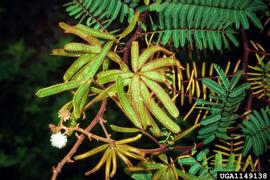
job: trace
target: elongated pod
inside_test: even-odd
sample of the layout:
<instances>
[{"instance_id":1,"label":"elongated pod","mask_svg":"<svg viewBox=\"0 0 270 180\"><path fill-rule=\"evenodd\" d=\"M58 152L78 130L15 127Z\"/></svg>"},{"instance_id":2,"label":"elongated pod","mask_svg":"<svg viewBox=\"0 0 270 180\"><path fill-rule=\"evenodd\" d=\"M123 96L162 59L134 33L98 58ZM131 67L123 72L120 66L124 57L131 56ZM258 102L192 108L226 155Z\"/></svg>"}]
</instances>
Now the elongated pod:
<instances>
[{"instance_id":1,"label":"elongated pod","mask_svg":"<svg viewBox=\"0 0 270 180\"><path fill-rule=\"evenodd\" d=\"M117 87L117 91L121 105L123 108L125 112L125 113L132 122L136 127L142 128L142 125L139 120L137 115L133 109L130 103L129 103L127 98L124 92L124 83L122 78L120 77L118 77L116 83Z\"/></svg>"},{"instance_id":2,"label":"elongated pod","mask_svg":"<svg viewBox=\"0 0 270 180\"><path fill-rule=\"evenodd\" d=\"M79 24L75 26L77 27L88 32L88 33L94 37L100 38L104 39L111 40L115 41L116 39L117 38L113 35L108 33L106 33L102 31L91 28L81 24Z\"/></svg>"},{"instance_id":3,"label":"elongated pod","mask_svg":"<svg viewBox=\"0 0 270 180\"><path fill-rule=\"evenodd\" d=\"M73 76L86 64L92 60L93 60L93 58L97 55L93 54L85 54L81 56L76 60L74 62L66 71L63 77L64 81L67 81L71 79L72 77Z\"/></svg>"},{"instance_id":4,"label":"elongated pod","mask_svg":"<svg viewBox=\"0 0 270 180\"><path fill-rule=\"evenodd\" d=\"M52 95L66 91L74 89L79 87L82 83L81 81L72 81L70 82L62 83L51 86L38 90L36 94L39 97L44 97Z\"/></svg>"},{"instance_id":5,"label":"elongated pod","mask_svg":"<svg viewBox=\"0 0 270 180\"><path fill-rule=\"evenodd\" d=\"M77 160L81 160L92 156L100 152L105 150L109 145L107 144L103 144L105 145L102 145L96 148L92 149L89 151L79 155L74 156L74 159Z\"/></svg>"},{"instance_id":6,"label":"elongated pod","mask_svg":"<svg viewBox=\"0 0 270 180\"><path fill-rule=\"evenodd\" d=\"M177 118L179 115L179 111L169 96L159 84L147 78L142 77L143 82L144 82L149 89L151 89L152 93L153 91L154 93L162 103L167 110L173 117Z\"/></svg>"},{"instance_id":7,"label":"elongated pod","mask_svg":"<svg viewBox=\"0 0 270 180\"><path fill-rule=\"evenodd\" d=\"M112 70L104 71L103 71L97 74L97 82L103 84L110 82L112 82L116 81L117 77L120 76L124 79L129 78L133 76L133 73L129 71L130 72L125 72L121 70L117 69L110 69Z\"/></svg>"},{"instance_id":8,"label":"elongated pod","mask_svg":"<svg viewBox=\"0 0 270 180\"><path fill-rule=\"evenodd\" d=\"M136 11L130 22L128 26L119 36L119 40L125 37L134 30L134 29L139 18L140 13L138 12L140 11Z\"/></svg>"},{"instance_id":9,"label":"elongated pod","mask_svg":"<svg viewBox=\"0 0 270 180\"><path fill-rule=\"evenodd\" d=\"M153 61L147 63L142 67L141 72L151 71L167 67L174 66L179 66L179 63L177 59L173 58L159 58L152 60Z\"/></svg>"},{"instance_id":10,"label":"elongated pod","mask_svg":"<svg viewBox=\"0 0 270 180\"><path fill-rule=\"evenodd\" d=\"M85 53L77 52L72 52L66 51L63 49L52 49L50 54L53 55L59 56L74 57L79 57Z\"/></svg>"},{"instance_id":11,"label":"elongated pod","mask_svg":"<svg viewBox=\"0 0 270 180\"><path fill-rule=\"evenodd\" d=\"M88 94L90 86L91 81L88 81L86 82L79 87L74 95L73 100L73 106L74 114L76 119L80 118L81 113L84 105L86 102L86 101Z\"/></svg>"},{"instance_id":12,"label":"elongated pod","mask_svg":"<svg viewBox=\"0 0 270 180\"><path fill-rule=\"evenodd\" d=\"M85 109L87 109L91 107L96 103L97 103L97 102L109 97L116 95L116 88L115 84L114 84L110 86L104 90L101 90L101 92L99 92L99 94L89 102L87 104L84 108ZM91 88L92 93L94 89L95 92L96 90L95 88Z\"/></svg>"},{"instance_id":13,"label":"elongated pod","mask_svg":"<svg viewBox=\"0 0 270 180\"><path fill-rule=\"evenodd\" d=\"M98 54L94 60L88 63L85 67L80 73L77 77L77 79L89 79L93 77L96 73L102 64L102 63L106 56L112 46L113 42L112 41L108 41L103 47L101 53Z\"/></svg>"},{"instance_id":14,"label":"elongated pod","mask_svg":"<svg viewBox=\"0 0 270 180\"><path fill-rule=\"evenodd\" d=\"M144 128L144 130L147 126L147 119L148 118L145 112L143 99L140 94L140 79L138 75L136 74L135 74L132 79L131 82L131 89L132 103L134 107L134 111L139 115L139 118Z\"/></svg>"},{"instance_id":15,"label":"elongated pod","mask_svg":"<svg viewBox=\"0 0 270 180\"><path fill-rule=\"evenodd\" d=\"M157 82L161 82L166 84L169 83L169 82L164 74L159 73L161 72L155 71L149 71L145 72L141 72L140 74L145 77L152 80Z\"/></svg>"},{"instance_id":16,"label":"elongated pod","mask_svg":"<svg viewBox=\"0 0 270 180\"><path fill-rule=\"evenodd\" d=\"M67 43L64 47L65 50L68 51L77 52L92 53L97 54L101 52L101 48L100 46L92 45L82 44L84 43L70 42L72 43Z\"/></svg>"},{"instance_id":17,"label":"elongated pod","mask_svg":"<svg viewBox=\"0 0 270 180\"><path fill-rule=\"evenodd\" d=\"M179 133L181 130L179 126L171 119L168 116L156 103L152 97L151 99L150 93L148 89L145 84L141 81L140 88L141 88L141 92L143 96L144 101L148 108L151 112L160 122L162 124L167 128L174 133Z\"/></svg>"},{"instance_id":18,"label":"elongated pod","mask_svg":"<svg viewBox=\"0 0 270 180\"><path fill-rule=\"evenodd\" d=\"M97 38L93 37L90 33L81 28L80 28L77 26L70 26L67 28L65 28L65 33L68 33L73 34L81 38L87 42L91 45L95 45L100 46L102 45Z\"/></svg>"},{"instance_id":19,"label":"elongated pod","mask_svg":"<svg viewBox=\"0 0 270 180\"><path fill-rule=\"evenodd\" d=\"M140 68L148 61L151 56L155 54L155 53L160 51L168 55L172 55L173 53L170 51L162 47L158 46L153 46L151 47L150 47L144 50L139 57L139 68Z\"/></svg>"},{"instance_id":20,"label":"elongated pod","mask_svg":"<svg viewBox=\"0 0 270 180\"><path fill-rule=\"evenodd\" d=\"M139 68L139 45L137 41L133 41L131 45L131 60L132 70L135 72L137 72Z\"/></svg>"},{"instance_id":21,"label":"elongated pod","mask_svg":"<svg viewBox=\"0 0 270 180\"><path fill-rule=\"evenodd\" d=\"M129 70L129 67L124 63L119 55L112 51L110 51L107 53L107 57L118 64L119 64L121 70L125 71Z\"/></svg>"}]
</instances>

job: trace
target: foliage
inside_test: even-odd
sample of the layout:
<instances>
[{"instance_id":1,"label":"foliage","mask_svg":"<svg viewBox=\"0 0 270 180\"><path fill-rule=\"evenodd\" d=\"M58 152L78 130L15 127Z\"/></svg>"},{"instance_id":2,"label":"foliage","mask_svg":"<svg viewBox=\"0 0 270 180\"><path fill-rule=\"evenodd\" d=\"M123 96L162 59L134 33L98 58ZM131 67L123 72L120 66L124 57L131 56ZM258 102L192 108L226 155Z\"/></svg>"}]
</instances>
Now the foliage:
<instances>
[{"instance_id":1,"label":"foliage","mask_svg":"<svg viewBox=\"0 0 270 180\"><path fill-rule=\"evenodd\" d=\"M75 58L74 62L68 67L63 76L63 81L38 90L35 94L41 98L65 92L72 92L58 112L59 121L49 126L52 133L62 133L65 138L72 139L77 136L77 140L73 147L54 169L52 179L56 179L62 168L69 161L91 158L100 153L104 153L93 169L84 174L89 175L99 170L105 163L105 178L109 179L117 175L118 167L126 167L126 173L134 179L144 178L149 179L200 179L215 178L218 171L232 171L247 170L250 165L251 170L260 170L260 156L265 155L269 141L269 118L266 111L262 110L260 115L252 105L253 95L268 96L268 58L269 54L264 50L261 57L256 43L255 51L249 48L248 38L246 30L258 31L252 28L263 28L257 13L266 11L267 5L263 0L252 1L248 0L208 1L197 0L185 1L174 1L166 0L162 1L116 0L111 1L75 0L65 5L67 12L76 19L80 19L80 24L70 25L62 22L58 24L65 32L81 38L77 41L68 42L61 48L51 50L53 55ZM239 47L237 32L241 32L243 48L243 60L237 62L231 73L230 68L231 62L220 62L212 60L208 49L215 51L215 56L230 47L230 42ZM192 67L182 58L181 53L192 53L193 49L206 51L207 61L202 63L202 67L196 65L196 59L192 63ZM115 104L126 117L118 116L110 122L103 119L112 106L107 106L108 102ZM95 144L86 152L79 155L74 155L86 136L91 144ZM258 65L252 66L250 60L253 52L257 53ZM100 108L93 118L88 112L99 106L101 101ZM236 147L229 149L224 145L220 145L221 141ZM260 101L260 106L264 107L269 101ZM231 142L238 138L246 139L238 142ZM101 144L92 143L95 139ZM250 69L260 72L253 73ZM245 162L242 157L247 155ZM187 107L185 100L189 99ZM253 79L249 76L258 76ZM249 151L253 148L254 154ZM221 56L224 61L225 55Z\"/></svg>"}]
</instances>

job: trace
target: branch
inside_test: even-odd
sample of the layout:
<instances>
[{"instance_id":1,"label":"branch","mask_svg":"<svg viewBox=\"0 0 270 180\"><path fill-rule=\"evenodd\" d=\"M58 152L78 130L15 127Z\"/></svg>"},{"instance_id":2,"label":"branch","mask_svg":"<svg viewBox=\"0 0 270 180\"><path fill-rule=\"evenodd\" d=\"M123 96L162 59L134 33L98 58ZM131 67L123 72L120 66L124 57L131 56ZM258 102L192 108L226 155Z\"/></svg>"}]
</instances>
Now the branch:
<instances>
[{"instance_id":1,"label":"branch","mask_svg":"<svg viewBox=\"0 0 270 180\"><path fill-rule=\"evenodd\" d=\"M81 134L78 138L76 142L72 148L66 155L58 164L56 168L54 166L53 169L53 174L51 180L56 180L56 179L58 175L61 171L62 167L68 162L74 162L71 159L71 158L77 150L80 145L86 136L83 134ZM86 131L88 132L92 130L93 126L94 128L97 123L98 123L100 119L103 115L106 109L107 104L107 100L103 100L100 108L96 116L91 122L85 130Z\"/></svg>"},{"instance_id":2,"label":"branch","mask_svg":"<svg viewBox=\"0 0 270 180\"><path fill-rule=\"evenodd\" d=\"M247 35L244 29L242 27L240 31L241 33L243 44L243 63L242 67L244 74L245 79L247 82L248 77L247 72L249 56L251 52L251 51L249 47ZM249 88L248 93L249 95L245 110L246 112L251 111L252 106L253 96L252 92Z\"/></svg>"},{"instance_id":3,"label":"branch","mask_svg":"<svg viewBox=\"0 0 270 180\"><path fill-rule=\"evenodd\" d=\"M123 55L123 60L127 65L128 61L128 57L129 55L132 42L133 41L134 41L141 36L141 33L142 29L139 25L136 29L135 33L133 35L130 39L126 44L126 46L122 49ZM146 18L149 13L150 12L146 12L142 14L141 13L139 20L140 21L143 23L146 21Z\"/></svg>"}]
</instances>

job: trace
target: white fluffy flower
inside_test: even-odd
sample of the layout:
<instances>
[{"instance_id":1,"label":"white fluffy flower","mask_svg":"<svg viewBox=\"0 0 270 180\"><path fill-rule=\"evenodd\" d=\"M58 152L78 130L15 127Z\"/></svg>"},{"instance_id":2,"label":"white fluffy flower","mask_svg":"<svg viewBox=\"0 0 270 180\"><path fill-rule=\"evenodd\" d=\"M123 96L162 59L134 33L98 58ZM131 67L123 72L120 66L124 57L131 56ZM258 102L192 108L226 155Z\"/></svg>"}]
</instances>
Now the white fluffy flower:
<instances>
[{"instance_id":1,"label":"white fluffy flower","mask_svg":"<svg viewBox=\"0 0 270 180\"><path fill-rule=\"evenodd\" d=\"M64 147L66 145L67 141L67 136L63 135L61 132L57 132L57 133L52 134L50 139L52 146L53 146L60 149Z\"/></svg>"}]
</instances>

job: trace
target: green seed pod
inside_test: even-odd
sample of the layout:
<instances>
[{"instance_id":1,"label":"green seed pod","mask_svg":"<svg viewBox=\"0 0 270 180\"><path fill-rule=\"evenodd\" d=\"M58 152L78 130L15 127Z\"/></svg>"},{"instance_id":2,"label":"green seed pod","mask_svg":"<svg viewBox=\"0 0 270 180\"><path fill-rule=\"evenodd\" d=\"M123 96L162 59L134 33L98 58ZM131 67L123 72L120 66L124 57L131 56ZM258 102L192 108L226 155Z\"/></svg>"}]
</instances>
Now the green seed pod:
<instances>
[{"instance_id":1,"label":"green seed pod","mask_svg":"<svg viewBox=\"0 0 270 180\"><path fill-rule=\"evenodd\" d=\"M59 56L74 57L79 57L84 53L78 52L70 52L66 51L63 49L53 49L50 54L53 55Z\"/></svg>"},{"instance_id":2,"label":"green seed pod","mask_svg":"<svg viewBox=\"0 0 270 180\"><path fill-rule=\"evenodd\" d=\"M83 29L80 28L76 26L70 26L69 28L65 29L65 33L68 33L73 34L81 38L87 42L91 45L101 46L102 45L97 38L94 37L89 33Z\"/></svg>"},{"instance_id":3,"label":"green seed pod","mask_svg":"<svg viewBox=\"0 0 270 180\"><path fill-rule=\"evenodd\" d=\"M52 95L66 91L74 89L80 86L83 83L80 81L69 81L71 82L62 83L51 86L38 90L39 91L35 94L39 97L44 97Z\"/></svg>"},{"instance_id":4,"label":"green seed pod","mask_svg":"<svg viewBox=\"0 0 270 180\"><path fill-rule=\"evenodd\" d=\"M75 26L83 30L84 30L90 34L92 36L97 38L108 39L106 40L111 40L115 41L116 39L117 38L113 35L108 33L103 32L99 30L94 29L81 24L79 24Z\"/></svg>"},{"instance_id":5,"label":"green seed pod","mask_svg":"<svg viewBox=\"0 0 270 180\"><path fill-rule=\"evenodd\" d=\"M101 47L99 46L93 46L81 43L72 42L67 44L64 47L65 50L68 51L77 52L92 53L97 54L101 52Z\"/></svg>"},{"instance_id":6,"label":"green seed pod","mask_svg":"<svg viewBox=\"0 0 270 180\"><path fill-rule=\"evenodd\" d=\"M145 72L141 72L140 74L145 77L152 80L157 82L168 83L168 81L165 75L161 74L160 72L154 71L149 71Z\"/></svg>"},{"instance_id":7,"label":"green seed pod","mask_svg":"<svg viewBox=\"0 0 270 180\"><path fill-rule=\"evenodd\" d=\"M91 81L87 81L89 82L86 82L79 87L74 95L73 100L73 108L74 114L76 119L80 118L83 108L83 107L85 104L88 96L89 90L90 85Z\"/></svg>"},{"instance_id":8,"label":"green seed pod","mask_svg":"<svg viewBox=\"0 0 270 180\"><path fill-rule=\"evenodd\" d=\"M124 63L119 55L112 51L110 51L107 53L107 57L118 64L119 64L121 70L126 71L130 70L129 69L128 66Z\"/></svg>"},{"instance_id":9,"label":"green seed pod","mask_svg":"<svg viewBox=\"0 0 270 180\"><path fill-rule=\"evenodd\" d=\"M137 72L139 68L139 45L137 41L133 41L131 45L131 60L132 70L135 72Z\"/></svg>"},{"instance_id":10,"label":"green seed pod","mask_svg":"<svg viewBox=\"0 0 270 180\"><path fill-rule=\"evenodd\" d=\"M151 71L166 67L175 66L179 66L179 62L174 58L159 58L152 60L153 61L147 63L142 67L141 72Z\"/></svg>"},{"instance_id":11,"label":"green seed pod","mask_svg":"<svg viewBox=\"0 0 270 180\"><path fill-rule=\"evenodd\" d=\"M173 120L169 118L165 112L160 108L154 100L155 99L151 98L150 93L148 89L145 84L141 81L140 85L141 91L141 93L143 97L144 101L148 108L151 112L160 122L162 124L167 128L174 133L178 133L182 130L180 128Z\"/></svg>"},{"instance_id":12,"label":"green seed pod","mask_svg":"<svg viewBox=\"0 0 270 180\"><path fill-rule=\"evenodd\" d=\"M149 60L151 56L155 54L155 53L160 51L168 55L171 55L174 54L170 51L162 47L158 46L153 46L151 47L150 47L144 50L139 57L139 68L140 68Z\"/></svg>"},{"instance_id":13,"label":"green seed pod","mask_svg":"<svg viewBox=\"0 0 270 180\"><path fill-rule=\"evenodd\" d=\"M135 27L137 22L139 19L140 14L139 11L136 11L130 22L128 26L119 36L119 40L125 37L133 31Z\"/></svg>"},{"instance_id":14,"label":"green seed pod","mask_svg":"<svg viewBox=\"0 0 270 180\"><path fill-rule=\"evenodd\" d=\"M129 103L124 91L124 80L120 77L118 77L116 83L117 87L117 91L119 98L119 100L123 109L125 113L129 118L135 126L141 129L142 129L142 125L139 120L137 115L133 109L130 103Z\"/></svg>"},{"instance_id":15,"label":"green seed pod","mask_svg":"<svg viewBox=\"0 0 270 180\"><path fill-rule=\"evenodd\" d=\"M94 54L85 54L81 56L75 61L74 62L66 71L63 77L63 78L65 82L71 79L83 66L92 60L93 60L96 55Z\"/></svg>"},{"instance_id":16,"label":"green seed pod","mask_svg":"<svg viewBox=\"0 0 270 180\"><path fill-rule=\"evenodd\" d=\"M150 121L146 119L149 117L145 114L144 108L144 104L143 99L140 94L140 79L138 75L136 74L135 74L132 79L131 82L131 87L132 104L134 106L134 110L139 116L139 118L142 124L144 129L146 129L147 125L147 121Z\"/></svg>"},{"instance_id":17,"label":"green seed pod","mask_svg":"<svg viewBox=\"0 0 270 180\"><path fill-rule=\"evenodd\" d=\"M96 73L102 64L107 54L112 46L113 42L112 41L108 41L103 47L101 53L98 54L94 60L87 64L76 78L77 79L89 79L93 77Z\"/></svg>"},{"instance_id":18,"label":"green seed pod","mask_svg":"<svg viewBox=\"0 0 270 180\"><path fill-rule=\"evenodd\" d=\"M114 69L113 70L103 71L98 74L97 75L97 82L103 84L116 81L117 77L120 76L124 79L129 78L133 76L133 73L131 72L123 72L122 70Z\"/></svg>"},{"instance_id":19,"label":"green seed pod","mask_svg":"<svg viewBox=\"0 0 270 180\"><path fill-rule=\"evenodd\" d=\"M149 79L142 77L142 79L149 89L151 89L162 103L164 106L173 117L176 118L179 116L179 111L169 96L159 84Z\"/></svg>"}]
</instances>

